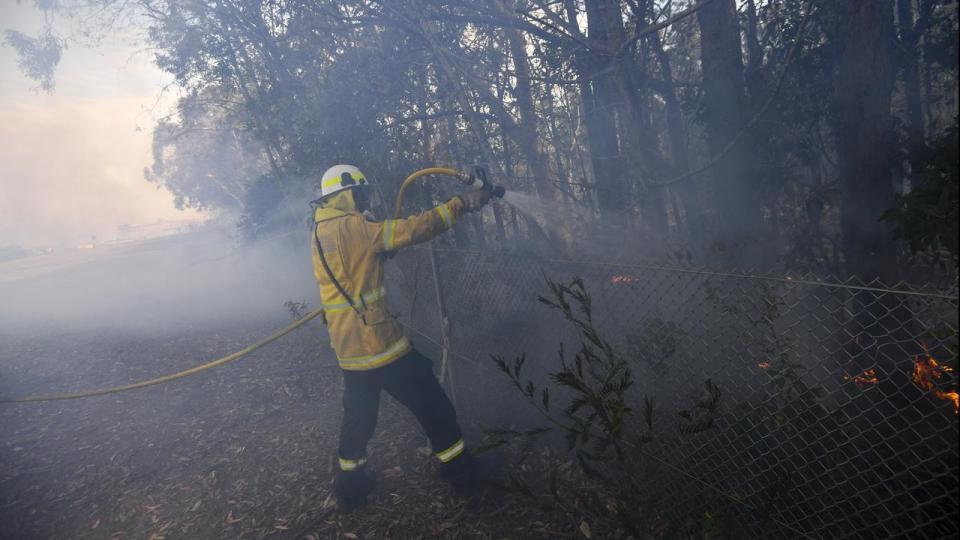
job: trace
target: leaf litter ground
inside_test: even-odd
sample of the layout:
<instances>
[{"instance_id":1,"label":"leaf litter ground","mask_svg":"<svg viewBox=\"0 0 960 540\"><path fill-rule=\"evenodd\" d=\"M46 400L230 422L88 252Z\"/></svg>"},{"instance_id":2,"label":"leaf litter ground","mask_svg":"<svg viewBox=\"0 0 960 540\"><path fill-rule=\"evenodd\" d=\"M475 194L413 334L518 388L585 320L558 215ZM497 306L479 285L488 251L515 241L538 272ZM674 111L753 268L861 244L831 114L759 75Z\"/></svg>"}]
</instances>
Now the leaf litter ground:
<instances>
[{"instance_id":1,"label":"leaf litter ground","mask_svg":"<svg viewBox=\"0 0 960 540\"><path fill-rule=\"evenodd\" d=\"M491 489L480 502L457 499L438 476L424 438L411 415L390 399L384 399L370 453L381 478L367 505L346 516L337 510L331 493L332 469L340 418L341 380L328 346L318 337L325 331L312 325L235 363L179 381L131 392L80 400L0 405L0 538L143 538L155 540L179 538L548 538L585 536L580 522L541 499ZM233 352L289 321L276 319L216 330L184 329L131 336L61 330L37 335L0 335L0 397L67 392L122 384L176 371ZM550 464L545 460L524 462L522 474L542 478ZM472 418L460 418L469 434L477 431Z\"/></svg>"}]
</instances>

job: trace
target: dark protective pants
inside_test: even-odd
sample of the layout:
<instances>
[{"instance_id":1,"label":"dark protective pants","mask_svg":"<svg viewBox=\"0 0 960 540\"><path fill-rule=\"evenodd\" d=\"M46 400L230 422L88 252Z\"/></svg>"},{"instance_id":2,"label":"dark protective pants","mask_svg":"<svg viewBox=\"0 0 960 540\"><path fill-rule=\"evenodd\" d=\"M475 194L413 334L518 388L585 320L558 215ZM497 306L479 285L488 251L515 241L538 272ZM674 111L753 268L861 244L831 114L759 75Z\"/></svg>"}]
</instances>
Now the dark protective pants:
<instances>
[{"instance_id":1,"label":"dark protective pants","mask_svg":"<svg viewBox=\"0 0 960 540\"><path fill-rule=\"evenodd\" d=\"M367 371L344 371L343 416L340 435L339 456L343 465L344 460L362 462L365 458L367 445L374 432L377 421L381 388L385 390L399 402L413 413L425 431L434 453L451 466L462 451L450 452L451 448L462 448L462 438L454 407L444 392L432 370L432 362L413 348L410 353L385 366ZM444 459L444 452L454 455L449 459Z\"/></svg>"}]
</instances>

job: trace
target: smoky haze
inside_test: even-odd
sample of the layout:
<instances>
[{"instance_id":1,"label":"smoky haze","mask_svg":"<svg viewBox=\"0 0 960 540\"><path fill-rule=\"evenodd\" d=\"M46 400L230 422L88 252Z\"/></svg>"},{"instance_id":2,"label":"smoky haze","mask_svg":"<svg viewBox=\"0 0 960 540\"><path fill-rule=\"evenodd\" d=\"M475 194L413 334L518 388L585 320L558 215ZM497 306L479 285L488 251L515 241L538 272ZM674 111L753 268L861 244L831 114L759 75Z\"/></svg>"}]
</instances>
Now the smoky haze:
<instances>
[{"instance_id":1,"label":"smoky haze","mask_svg":"<svg viewBox=\"0 0 960 540\"><path fill-rule=\"evenodd\" d=\"M957 538L958 508L958 0L38 0L0 5L0 538L135 536L152 538ZM130 385L225 357L292 323L319 302L311 264L310 200L324 171L336 163L355 164L386 198L380 218L391 217L395 196L405 192L404 213L430 209L466 189L449 177L425 177L401 191L404 177L430 166L470 171L476 163L506 194L460 219L450 232L389 256L385 264L389 306L417 350L429 361L455 407L468 450L497 448L478 471L503 473L486 497L462 497L444 481L446 469L416 419L393 398L352 394L320 318L232 363L157 386L72 401L6 402L10 398ZM366 505L352 514L337 511L337 478L361 457L341 455L340 434L370 432L370 422L350 424L348 410L380 415L366 455L379 474ZM358 376L382 382L397 365L373 365L391 358L393 347L346 360L372 369ZM148 238L138 233L157 221L183 219L177 233ZM128 79L97 61L134 55ZM426 360L417 379L435 391ZM432 227L451 219L437 209Z\"/></svg>"},{"instance_id":2,"label":"smoky haze","mask_svg":"<svg viewBox=\"0 0 960 540\"><path fill-rule=\"evenodd\" d=\"M239 320L269 318L283 313L285 300L304 301L315 307L317 295L309 258L308 230L291 232L238 246L226 229L211 228L130 244L98 245L86 250L63 250L44 255L0 263L0 321L6 332L29 331L44 328L81 332L110 330L114 332L163 333L179 329L226 325Z\"/></svg>"}]
</instances>

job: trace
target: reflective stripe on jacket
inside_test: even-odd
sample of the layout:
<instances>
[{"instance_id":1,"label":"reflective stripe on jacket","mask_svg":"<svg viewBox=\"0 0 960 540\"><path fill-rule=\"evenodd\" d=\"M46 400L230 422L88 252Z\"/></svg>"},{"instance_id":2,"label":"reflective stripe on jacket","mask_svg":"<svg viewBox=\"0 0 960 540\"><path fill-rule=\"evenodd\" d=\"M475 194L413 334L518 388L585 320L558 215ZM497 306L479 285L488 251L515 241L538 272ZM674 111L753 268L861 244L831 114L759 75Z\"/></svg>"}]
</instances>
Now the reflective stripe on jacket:
<instances>
[{"instance_id":1,"label":"reflective stripe on jacket","mask_svg":"<svg viewBox=\"0 0 960 540\"><path fill-rule=\"evenodd\" d=\"M311 239L314 275L319 283L321 302L325 312L332 345L342 370L369 370L388 364L409 352L411 347L402 327L389 312L383 272L384 255L388 252L432 239L453 226L464 211L463 202L457 197L431 210L405 219L371 222L353 208L352 196L345 192L341 200L330 201L327 206L316 210L315 217L317 222L315 231L331 271L354 302L353 308L329 278L319 258L315 242Z\"/></svg>"}]
</instances>

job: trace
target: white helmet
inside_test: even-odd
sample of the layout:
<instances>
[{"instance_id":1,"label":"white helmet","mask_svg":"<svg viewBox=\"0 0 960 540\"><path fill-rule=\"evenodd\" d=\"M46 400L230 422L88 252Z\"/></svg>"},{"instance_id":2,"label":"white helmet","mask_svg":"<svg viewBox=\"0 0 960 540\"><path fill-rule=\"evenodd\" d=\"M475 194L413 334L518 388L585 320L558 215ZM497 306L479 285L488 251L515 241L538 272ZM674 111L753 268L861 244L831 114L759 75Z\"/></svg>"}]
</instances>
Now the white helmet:
<instances>
[{"instance_id":1,"label":"white helmet","mask_svg":"<svg viewBox=\"0 0 960 540\"><path fill-rule=\"evenodd\" d=\"M327 169L322 176L319 188L319 198L323 199L337 192L350 188L362 185L368 185L369 183L361 171L355 166L344 164L339 164Z\"/></svg>"}]
</instances>

